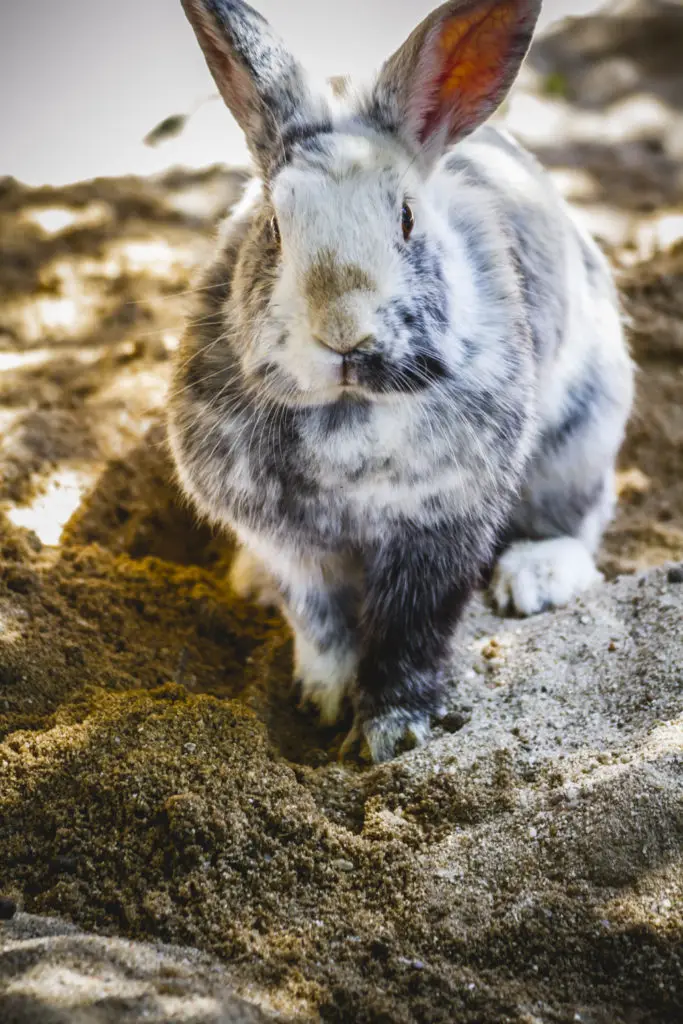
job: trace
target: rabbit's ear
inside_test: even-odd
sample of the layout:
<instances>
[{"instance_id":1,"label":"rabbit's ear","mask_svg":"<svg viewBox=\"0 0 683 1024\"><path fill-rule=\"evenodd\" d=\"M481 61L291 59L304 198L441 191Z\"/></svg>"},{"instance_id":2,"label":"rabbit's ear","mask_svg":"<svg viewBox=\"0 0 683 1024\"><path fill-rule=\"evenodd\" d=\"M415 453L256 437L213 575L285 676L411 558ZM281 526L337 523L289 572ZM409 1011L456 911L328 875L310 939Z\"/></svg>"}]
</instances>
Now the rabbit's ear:
<instances>
[{"instance_id":1,"label":"rabbit's ear","mask_svg":"<svg viewBox=\"0 0 683 1024\"><path fill-rule=\"evenodd\" d=\"M435 159L451 144L473 131L495 111L511 86L526 54L541 7L541 0L450 0L428 16L384 65L376 82L371 112L385 122L384 126L403 136L412 147L421 149L428 158Z\"/></svg>"},{"instance_id":2,"label":"rabbit's ear","mask_svg":"<svg viewBox=\"0 0 683 1024\"><path fill-rule=\"evenodd\" d=\"M263 17L241 0L180 0L194 30L221 95L245 134L252 154L264 173L279 150L283 128L294 121L320 119L320 100L312 97L307 86L304 71Z\"/></svg>"}]
</instances>

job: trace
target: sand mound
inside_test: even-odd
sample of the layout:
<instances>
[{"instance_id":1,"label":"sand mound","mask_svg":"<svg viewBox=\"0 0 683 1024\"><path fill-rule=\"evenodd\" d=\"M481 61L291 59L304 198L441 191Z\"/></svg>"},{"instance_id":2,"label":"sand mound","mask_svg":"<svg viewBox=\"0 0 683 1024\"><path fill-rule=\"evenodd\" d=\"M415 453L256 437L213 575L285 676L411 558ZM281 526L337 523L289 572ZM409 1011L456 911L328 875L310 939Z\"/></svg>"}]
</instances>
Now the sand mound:
<instances>
[{"instance_id":1,"label":"sand mound","mask_svg":"<svg viewBox=\"0 0 683 1024\"><path fill-rule=\"evenodd\" d=\"M683 982L680 954L683 899L683 725L679 717L683 687L683 586L679 570L661 570L601 587L567 611L525 622L501 622L479 603L471 609L461 642L450 713L432 745L386 766L357 772L331 763L313 767L282 758L262 707L281 698L272 689L281 650L278 627L253 659L254 673L239 699L221 699L172 683L147 689L80 688L37 728L12 731L2 748L2 818L0 852L12 892L36 912L65 915L87 928L198 947L229 963L234 988L289 1016L317 1011L328 1021L572 1020L678 1020ZM10 963L11 983L19 994L29 986L23 961ZM164 580L169 602L182 599L183 574ZM80 678L88 678L99 653L84 649ZM69 613L60 608L60 627L71 636ZM142 561L138 571L153 574L154 563Z\"/></svg>"}]
</instances>

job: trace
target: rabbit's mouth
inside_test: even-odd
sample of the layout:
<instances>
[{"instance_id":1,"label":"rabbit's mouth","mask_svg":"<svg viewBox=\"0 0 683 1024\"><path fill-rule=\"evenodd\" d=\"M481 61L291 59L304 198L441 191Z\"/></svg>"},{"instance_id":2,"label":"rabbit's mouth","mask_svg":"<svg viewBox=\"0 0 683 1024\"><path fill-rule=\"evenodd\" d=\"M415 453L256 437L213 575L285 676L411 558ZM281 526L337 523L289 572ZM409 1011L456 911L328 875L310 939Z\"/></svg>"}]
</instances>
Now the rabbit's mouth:
<instances>
[{"instance_id":1,"label":"rabbit's mouth","mask_svg":"<svg viewBox=\"0 0 683 1024\"><path fill-rule=\"evenodd\" d=\"M381 352L356 350L346 353L322 352L317 348L303 368L286 367L275 361L262 362L251 374L253 383L257 385L260 397L290 407L326 406L341 402L383 403L408 400L412 397L418 397L443 384L451 375L446 365L436 356L424 353L394 361L386 358Z\"/></svg>"},{"instance_id":2,"label":"rabbit's mouth","mask_svg":"<svg viewBox=\"0 0 683 1024\"><path fill-rule=\"evenodd\" d=\"M339 396L357 394L376 400L390 396L417 394L436 386L450 376L449 370L439 357L426 353L412 354L409 358L393 361L386 358L380 351L355 349L348 353L338 355L333 366L328 363L325 368L323 389L336 391Z\"/></svg>"},{"instance_id":3,"label":"rabbit's mouth","mask_svg":"<svg viewBox=\"0 0 683 1024\"><path fill-rule=\"evenodd\" d=\"M258 398L292 408L319 407L358 401L365 402L376 397L361 381L356 369L340 360L340 366L331 374L329 365L320 373L313 373L305 380L298 380L290 373L271 363L263 364L252 377L252 389Z\"/></svg>"},{"instance_id":4,"label":"rabbit's mouth","mask_svg":"<svg viewBox=\"0 0 683 1024\"><path fill-rule=\"evenodd\" d=\"M447 367L438 357L425 354L414 355L410 358L395 362L386 359L379 353L351 353L352 364L349 369L349 381L365 394L376 398L394 396L416 395L432 388L450 376Z\"/></svg>"}]
</instances>

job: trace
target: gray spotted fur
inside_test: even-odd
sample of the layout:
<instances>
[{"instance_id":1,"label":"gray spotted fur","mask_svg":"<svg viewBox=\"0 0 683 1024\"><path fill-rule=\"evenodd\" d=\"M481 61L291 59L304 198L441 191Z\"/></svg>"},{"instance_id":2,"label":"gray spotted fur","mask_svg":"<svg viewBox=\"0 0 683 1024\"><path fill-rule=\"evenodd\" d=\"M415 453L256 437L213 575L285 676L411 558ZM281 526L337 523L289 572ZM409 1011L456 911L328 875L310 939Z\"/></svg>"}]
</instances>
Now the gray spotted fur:
<instances>
[{"instance_id":1,"label":"gray spotted fur","mask_svg":"<svg viewBox=\"0 0 683 1024\"><path fill-rule=\"evenodd\" d=\"M613 506L612 469L631 402L632 376L608 265L595 244L578 230L539 164L508 136L486 125L422 165L407 140L387 122L387 68L371 91L312 97L303 72L247 4L225 0L182 0L206 51L223 38L245 77L247 96L229 100L231 107L264 110L282 83L284 98L268 108L276 121L242 119L264 176L226 222L216 258L199 283L194 314L177 359L168 430L181 486L204 516L235 531L243 547L234 584L248 594L249 579L266 576L296 634L296 673L326 720L334 720L346 695L352 699L357 719L351 739L364 739L377 761L392 756L405 741L422 741L442 698L441 670L454 627L469 595L500 550L511 544L498 593L514 595L532 570L537 593L527 604L560 600L543 594L542 576L563 571L558 547L515 548L516 541L576 540L589 561ZM340 323L362 326L371 313L369 343L342 356L353 387L317 393L317 378L337 372L336 357L315 344L302 328L306 272L330 250L368 286L341 286L333 264L318 283ZM400 211L407 186L416 210L416 228L406 243L400 233ZM527 35L517 45L520 61L531 33L530 0L523 7ZM460 6L450 2L430 17L430 26ZM287 239L281 246L271 223L276 210Z\"/></svg>"}]
</instances>

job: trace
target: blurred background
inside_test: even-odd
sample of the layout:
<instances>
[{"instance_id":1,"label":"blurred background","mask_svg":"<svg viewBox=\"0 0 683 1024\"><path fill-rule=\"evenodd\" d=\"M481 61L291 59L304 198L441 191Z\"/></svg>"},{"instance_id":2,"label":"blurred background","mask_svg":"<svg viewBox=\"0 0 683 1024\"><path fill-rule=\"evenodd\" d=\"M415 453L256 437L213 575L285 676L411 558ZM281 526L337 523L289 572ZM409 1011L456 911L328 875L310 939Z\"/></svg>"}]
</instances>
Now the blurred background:
<instances>
[{"instance_id":1,"label":"blurred background","mask_svg":"<svg viewBox=\"0 0 683 1024\"><path fill-rule=\"evenodd\" d=\"M213 91L213 83L178 0L24 0L0 3L0 72L5 100L0 107L0 174L10 174L29 184L62 184L100 175L148 174L177 163L197 168L218 161L241 162L247 158L242 136L219 103L210 103L199 111L181 138L155 151L142 145L142 139L154 125L173 113L190 111ZM378 66L435 4L430 0L348 0L342 3L299 0L288 3L266 0L256 4L315 75L325 76L337 73L365 74ZM566 14L580 15L600 5L594 0L546 0L540 24L544 27Z\"/></svg>"}]
</instances>

